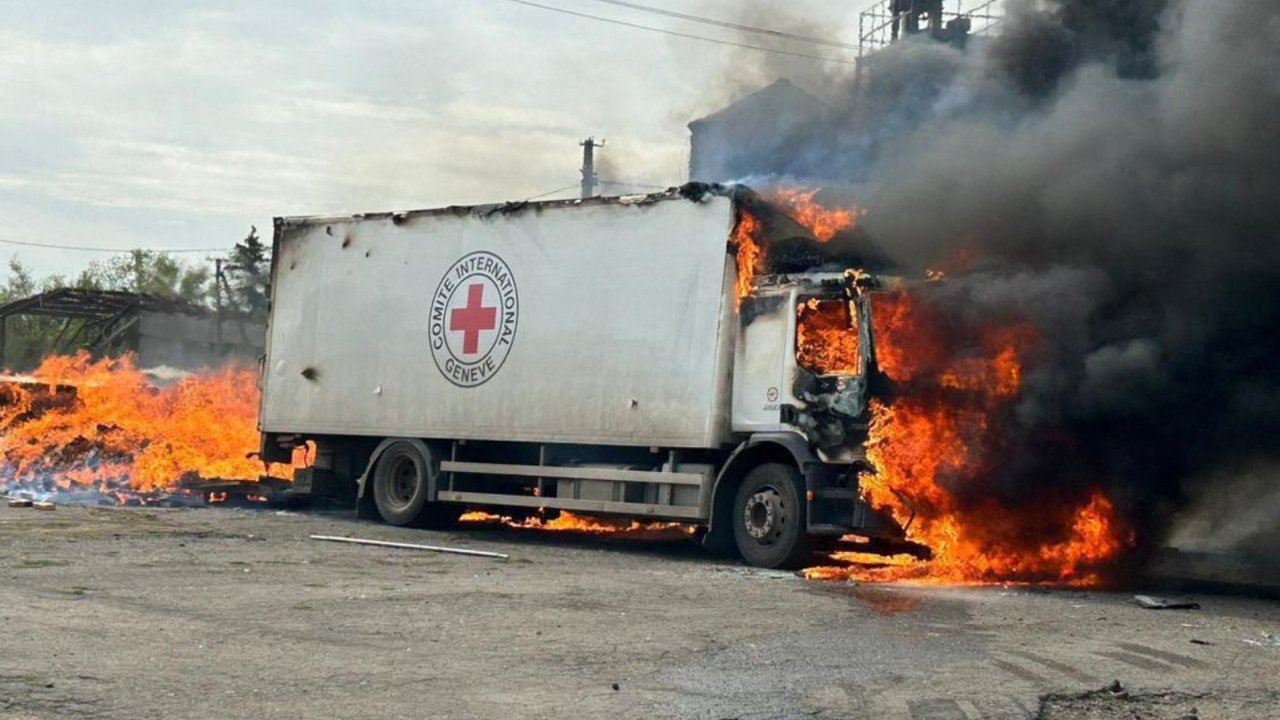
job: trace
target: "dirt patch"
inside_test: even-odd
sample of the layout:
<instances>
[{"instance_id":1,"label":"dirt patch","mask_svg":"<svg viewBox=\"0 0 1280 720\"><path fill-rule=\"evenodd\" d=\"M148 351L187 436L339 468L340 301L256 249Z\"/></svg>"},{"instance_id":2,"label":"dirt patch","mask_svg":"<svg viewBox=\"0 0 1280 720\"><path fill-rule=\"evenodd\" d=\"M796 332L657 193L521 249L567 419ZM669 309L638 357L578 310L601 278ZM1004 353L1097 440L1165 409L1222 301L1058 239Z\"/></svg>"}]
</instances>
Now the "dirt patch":
<instances>
[{"instance_id":1,"label":"dirt patch","mask_svg":"<svg viewBox=\"0 0 1280 720\"><path fill-rule=\"evenodd\" d=\"M1198 720L1212 718L1266 717L1280 705L1280 692L1191 693L1182 692L1136 693L1110 687L1083 693L1053 694L1043 696L1035 720L1112 720L1122 718L1126 720Z\"/></svg>"}]
</instances>

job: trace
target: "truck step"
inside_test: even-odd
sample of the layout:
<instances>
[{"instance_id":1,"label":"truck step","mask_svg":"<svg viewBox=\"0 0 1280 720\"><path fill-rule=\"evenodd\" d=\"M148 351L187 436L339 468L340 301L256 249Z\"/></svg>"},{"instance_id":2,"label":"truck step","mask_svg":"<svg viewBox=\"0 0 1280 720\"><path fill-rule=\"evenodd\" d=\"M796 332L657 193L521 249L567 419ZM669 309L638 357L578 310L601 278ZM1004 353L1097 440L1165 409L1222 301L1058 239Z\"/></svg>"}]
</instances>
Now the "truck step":
<instances>
[{"instance_id":1,"label":"truck step","mask_svg":"<svg viewBox=\"0 0 1280 720\"><path fill-rule=\"evenodd\" d=\"M815 499L828 500L853 501L858 499L858 493L855 489L836 487L824 487L814 490Z\"/></svg>"},{"instance_id":2,"label":"truck step","mask_svg":"<svg viewBox=\"0 0 1280 720\"><path fill-rule=\"evenodd\" d=\"M813 535L836 536L842 536L850 533L851 529L845 526L840 525L820 524L813 524L808 527L808 532Z\"/></svg>"},{"instance_id":3,"label":"truck step","mask_svg":"<svg viewBox=\"0 0 1280 720\"><path fill-rule=\"evenodd\" d=\"M656 518L689 521L705 519L699 507L634 503L611 501L496 494L492 493L466 492L443 490L438 493L438 500L473 505L506 506L561 509L573 511L636 516L649 516Z\"/></svg>"},{"instance_id":4,"label":"truck step","mask_svg":"<svg viewBox=\"0 0 1280 720\"><path fill-rule=\"evenodd\" d=\"M543 465L521 465L497 463L443 461L440 465L441 471L446 472L533 477L602 480L611 481L677 484L702 486L708 479L704 474L584 467L570 467Z\"/></svg>"}]
</instances>

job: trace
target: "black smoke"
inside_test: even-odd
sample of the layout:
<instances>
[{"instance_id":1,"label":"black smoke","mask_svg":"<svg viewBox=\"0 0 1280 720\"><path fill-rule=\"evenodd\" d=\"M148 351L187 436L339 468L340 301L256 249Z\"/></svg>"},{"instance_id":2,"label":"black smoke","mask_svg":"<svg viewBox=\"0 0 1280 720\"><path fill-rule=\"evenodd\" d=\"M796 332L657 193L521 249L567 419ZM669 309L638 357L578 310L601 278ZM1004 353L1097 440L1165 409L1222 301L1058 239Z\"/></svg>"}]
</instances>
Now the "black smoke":
<instances>
[{"instance_id":1,"label":"black smoke","mask_svg":"<svg viewBox=\"0 0 1280 720\"><path fill-rule=\"evenodd\" d=\"M1029 0L1009 3L1009 16L997 37L974 38L965 52L925 40L900 43L876 55L828 101L831 107L789 137L790 153L774 154L758 173L845 188L868 210L862 227L906 271L949 265L967 269L939 292L958 329L977 327L999 317L1033 321L1043 338L1014 415L1007 458L990 482L1008 503L1041 502L1067 488L1104 487L1146 545L1161 541L1171 520L1210 479L1242 468L1273 467L1280 450L1280 8L1276 0Z\"/></svg>"}]
</instances>

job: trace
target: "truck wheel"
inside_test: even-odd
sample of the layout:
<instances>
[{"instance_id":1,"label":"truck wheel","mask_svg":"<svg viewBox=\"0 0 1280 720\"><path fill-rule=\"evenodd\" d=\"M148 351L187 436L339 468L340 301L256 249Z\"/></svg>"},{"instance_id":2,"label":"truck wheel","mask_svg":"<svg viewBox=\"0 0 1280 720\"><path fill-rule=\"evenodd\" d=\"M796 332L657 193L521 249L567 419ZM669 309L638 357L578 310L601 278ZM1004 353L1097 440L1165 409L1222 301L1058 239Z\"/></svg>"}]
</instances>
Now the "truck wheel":
<instances>
[{"instance_id":1,"label":"truck wheel","mask_svg":"<svg viewBox=\"0 0 1280 720\"><path fill-rule=\"evenodd\" d=\"M736 493L732 516L735 542L742 557L751 565L768 568L792 568L801 566L812 556L812 539L806 532L806 513L801 487L801 478L797 469L787 464L772 463L759 466L748 473Z\"/></svg>"},{"instance_id":2,"label":"truck wheel","mask_svg":"<svg viewBox=\"0 0 1280 720\"><path fill-rule=\"evenodd\" d=\"M428 491L428 468L427 461L415 446L406 442L396 442L386 448L377 461L373 477L373 495L379 513L388 524L399 526L409 525L416 519L427 501Z\"/></svg>"},{"instance_id":3,"label":"truck wheel","mask_svg":"<svg viewBox=\"0 0 1280 720\"><path fill-rule=\"evenodd\" d=\"M461 507L428 502L429 486L429 462L414 444L406 442L397 442L388 446L378 459L373 475L373 497L377 508L384 521L394 526L410 526L434 529L444 529L452 526L461 514Z\"/></svg>"}]
</instances>

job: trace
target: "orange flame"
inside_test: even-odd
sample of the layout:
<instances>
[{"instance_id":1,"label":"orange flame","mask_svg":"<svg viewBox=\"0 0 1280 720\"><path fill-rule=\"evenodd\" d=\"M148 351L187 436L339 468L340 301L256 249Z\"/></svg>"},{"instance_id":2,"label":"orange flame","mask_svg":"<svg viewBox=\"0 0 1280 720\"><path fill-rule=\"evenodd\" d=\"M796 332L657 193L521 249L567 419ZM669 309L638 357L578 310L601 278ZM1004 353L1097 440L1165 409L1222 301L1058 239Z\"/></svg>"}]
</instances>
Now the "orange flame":
<instances>
[{"instance_id":1,"label":"orange flame","mask_svg":"<svg viewBox=\"0 0 1280 720\"><path fill-rule=\"evenodd\" d=\"M813 201L820 189L805 190L797 188L788 188L776 187L766 193L769 200L780 210L810 231L816 239L822 242L828 242L838 233L855 227L859 219L865 214L865 210L856 206L845 208L827 208Z\"/></svg>"},{"instance_id":2,"label":"orange flame","mask_svg":"<svg viewBox=\"0 0 1280 720\"><path fill-rule=\"evenodd\" d=\"M855 206L833 209L822 206L813 200L820 189L809 190L775 187L764 191L764 197L780 211L810 231L819 242L828 242L840 232L855 227L865 211ZM766 271L765 232L764 223L744 207L739 206L734 230L732 234L732 244L736 252L737 277L736 290L739 301L751 294L754 276Z\"/></svg>"},{"instance_id":3,"label":"orange flame","mask_svg":"<svg viewBox=\"0 0 1280 720\"><path fill-rule=\"evenodd\" d=\"M255 368L232 362L220 369L201 372L160 389L127 358L93 361L84 352L73 357L49 356L29 378L0 378L0 477L10 485L46 491L88 489L118 495L121 491L145 493L173 489L183 478L257 480L264 471L289 478L288 467L267 467L251 457L260 444L256 424L258 397Z\"/></svg>"},{"instance_id":4,"label":"orange flame","mask_svg":"<svg viewBox=\"0 0 1280 720\"><path fill-rule=\"evenodd\" d=\"M635 520L596 518L589 518L562 511L551 519L532 517L520 520L473 510L461 516L461 522L488 523L498 523L517 528L553 531L563 531L593 534L616 534L635 539L659 539L692 535L694 530L692 526L671 522L655 522L643 523Z\"/></svg>"},{"instance_id":5,"label":"orange flame","mask_svg":"<svg viewBox=\"0 0 1280 720\"><path fill-rule=\"evenodd\" d=\"M863 494L872 505L889 511L908 531L908 538L932 549L933 559L924 561L905 554L869 562L865 554L835 553L832 558L849 565L808 569L807 578L961 583L1046 582L1088 586L1100 582L1099 572L1129 544L1110 500L1099 489L1061 497L1054 506L1010 508L999 503L986 480L1004 459L1004 422L1020 394L1025 364L1039 342L1035 327L1020 322L998 323L981 328L976 346L963 352L949 346L943 320L905 290L872 296L877 362L882 372L895 383L898 394L892 402L873 401L866 456L874 471L863 477Z\"/></svg>"},{"instance_id":6,"label":"orange flame","mask_svg":"<svg viewBox=\"0 0 1280 720\"><path fill-rule=\"evenodd\" d=\"M752 291L754 276L764 267L764 251L759 236L762 231L762 224L758 219L744 208L739 208L736 226L733 233L733 243L736 248L736 264L737 268L736 291L738 300L747 297Z\"/></svg>"},{"instance_id":7,"label":"orange flame","mask_svg":"<svg viewBox=\"0 0 1280 720\"><path fill-rule=\"evenodd\" d=\"M796 341L796 359L800 365L820 375L858 375L861 371L860 337L856 321L856 313L852 312L851 303L844 300L819 300L815 298L798 305L797 310Z\"/></svg>"}]
</instances>

